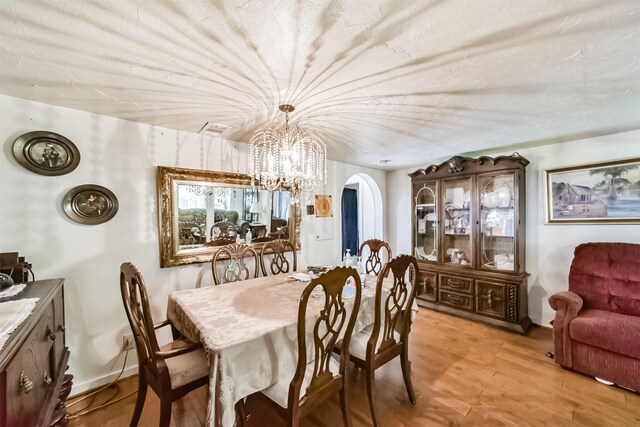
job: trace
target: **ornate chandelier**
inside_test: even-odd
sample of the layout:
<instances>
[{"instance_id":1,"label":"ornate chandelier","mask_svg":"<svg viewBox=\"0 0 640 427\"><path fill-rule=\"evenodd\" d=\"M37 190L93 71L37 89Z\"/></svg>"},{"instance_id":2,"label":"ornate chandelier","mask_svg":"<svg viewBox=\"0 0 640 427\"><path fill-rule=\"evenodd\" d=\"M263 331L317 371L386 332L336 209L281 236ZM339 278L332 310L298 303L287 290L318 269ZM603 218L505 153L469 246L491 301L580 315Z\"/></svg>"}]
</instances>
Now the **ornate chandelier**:
<instances>
[{"instance_id":1,"label":"ornate chandelier","mask_svg":"<svg viewBox=\"0 0 640 427\"><path fill-rule=\"evenodd\" d=\"M260 181L267 190L272 191L280 188L290 190L293 200L299 203L301 192L308 192L326 184L326 144L320 137L294 124L289 127L289 113L294 111L294 106L286 104L278 106L280 110L285 113L285 121L284 125L267 124L253 134L250 141L249 162L248 168L250 177Z\"/></svg>"}]
</instances>

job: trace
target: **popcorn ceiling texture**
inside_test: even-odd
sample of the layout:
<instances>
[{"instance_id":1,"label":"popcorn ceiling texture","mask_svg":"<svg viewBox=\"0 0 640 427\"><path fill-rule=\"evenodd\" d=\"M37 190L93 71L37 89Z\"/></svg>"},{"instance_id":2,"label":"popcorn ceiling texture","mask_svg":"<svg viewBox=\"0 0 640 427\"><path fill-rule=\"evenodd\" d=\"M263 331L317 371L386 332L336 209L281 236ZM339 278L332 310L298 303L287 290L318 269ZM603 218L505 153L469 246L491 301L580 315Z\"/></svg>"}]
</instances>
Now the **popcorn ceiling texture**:
<instances>
[{"instance_id":1,"label":"popcorn ceiling texture","mask_svg":"<svg viewBox=\"0 0 640 427\"><path fill-rule=\"evenodd\" d=\"M0 1L0 91L4 94L194 133L208 121L231 127L222 137L245 143L258 125L277 116L277 105L287 102L297 106L291 120L319 129L327 139L330 159L389 169L418 165L455 154L513 144L535 145L613 133L640 128L639 2L635 0L610 2L582 0L384 1L257 1L163 0L57 1L6 0ZM379 159L392 159L388 165L378 166Z\"/></svg>"}]
</instances>

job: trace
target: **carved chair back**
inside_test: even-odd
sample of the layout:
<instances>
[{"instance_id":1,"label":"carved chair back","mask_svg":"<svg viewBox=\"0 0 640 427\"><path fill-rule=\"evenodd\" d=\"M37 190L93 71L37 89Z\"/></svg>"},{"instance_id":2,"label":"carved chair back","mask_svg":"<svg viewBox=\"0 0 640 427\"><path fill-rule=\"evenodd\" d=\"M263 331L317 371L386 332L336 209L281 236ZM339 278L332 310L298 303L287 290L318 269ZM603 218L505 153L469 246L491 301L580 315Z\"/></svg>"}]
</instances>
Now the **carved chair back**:
<instances>
[{"instance_id":1,"label":"carved chair back","mask_svg":"<svg viewBox=\"0 0 640 427\"><path fill-rule=\"evenodd\" d=\"M287 225L280 227L275 231L268 233L268 237L270 237L273 239L289 239L289 231L290 229L288 225Z\"/></svg>"},{"instance_id":2,"label":"carved chair back","mask_svg":"<svg viewBox=\"0 0 640 427\"><path fill-rule=\"evenodd\" d=\"M267 264L268 258L272 256L271 261L269 264L269 269L272 275L283 273L286 273L297 270L297 255L294 246L289 240L277 239L265 243L262 248L260 254L260 259L261 269L264 276L268 276ZM285 255L288 250L291 252L293 258L291 266Z\"/></svg>"},{"instance_id":3,"label":"carved chair back","mask_svg":"<svg viewBox=\"0 0 640 427\"><path fill-rule=\"evenodd\" d=\"M188 223L180 222L179 223L179 245L184 245L193 244L196 242L192 242L191 227Z\"/></svg>"},{"instance_id":4,"label":"carved chair back","mask_svg":"<svg viewBox=\"0 0 640 427\"><path fill-rule=\"evenodd\" d=\"M238 232L236 226L226 221L221 221L223 222L218 222L213 224L210 229L210 238L213 240L228 238L237 236Z\"/></svg>"},{"instance_id":5,"label":"carved chair back","mask_svg":"<svg viewBox=\"0 0 640 427\"><path fill-rule=\"evenodd\" d=\"M136 345L138 360L140 367L147 365L151 370L156 370L156 359L155 354L159 349L155 333L154 325L151 313L149 301L144 280L139 270L132 263L126 262L121 265L120 286L123 302L129 323L131 327Z\"/></svg>"},{"instance_id":6,"label":"carved chair back","mask_svg":"<svg viewBox=\"0 0 640 427\"><path fill-rule=\"evenodd\" d=\"M290 226L286 225L277 230L276 235L277 239L288 239L289 237L289 227Z\"/></svg>"},{"instance_id":7,"label":"carved chair back","mask_svg":"<svg viewBox=\"0 0 640 427\"><path fill-rule=\"evenodd\" d=\"M138 389L136 401L130 425L137 426L146 400L146 394L148 386L152 388L160 399L160 427L168 427L171 420L171 402L181 398L192 390L208 383L208 376L205 369L195 369L185 378L183 373L177 372L176 378L182 377L183 383L172 388L172 373L165 362L170 359L177 360L188 353L192 355L186 359L182 358L183 362L174 362L173 367L178 366L188 361L192 365L202 366L206 364L206 357L199 343L191 343L181 340L178 348L173 348L173 343L168 347L159 348L156 337L155 330L165 326L173 326L170 321L166 320L154 325L145 284L140 272L132 263L126 262L121 265L120 282L121 293L126 313L135 339L138 358Z\"/></svg>"},{"instance_id":8,"label":"carved chair back","mask_svg":"<svg viewBox=\"0 0 640 427\"><path fill-rule=\"evenodd\" d=\"M367 344L367 359L373 359L374 355L378 356L406 341L411 328L411 317L410 312L415 298L418 267L415 257L408 255L400 255L385 264L377 279L375 299L375 308L374 325L371 336ZM394 281L384 301L382 289L384 280L390 273ZM396 333L399 333L399 341L396 340Z\"/></svg>"},{"instance_id":9,"label":"carved chair back","mask_svg":"<svg viewBox=\"0 0 640 427\"><path fill-rule=\"evenodd\" d=\"M302 292L299 308L297 329L298 347L298 360L295 374L290 384L288 399L288 411L298 412L297 408L304 405L313 406L333 393L344 388L345 395L348 382L346 380L348 353L343 351L340 356L339 373L333 373L330 369L330 362L337 341L342 338L344 345L348 347L355 324L360 305L361 295L361 283L359 275L353 267L337 267L312 280ZM313 346L311 352L314 366L304 394L301 398L300 393L307 368L307 330L313 330ZM355 295L350 313L343 297L343 288L355 285ZM315 319L312 329L306 327L306 319ZM308 316L312 309L320 314L317 318ZM323 291L318 297L314 296L310 305L310 296L318 293L317 287ZM343 402L343 415L347 417L345 406Z\"/></svg>"},{"instance_id":10,"label":"carved chair back","mask_svg":"<svg viewBox=\"0 0 640 427\"><path fill-rule=\"evenodd\" d=\"M383 264L380 253L383 248L386 249L387 254L386 263L392 258L392 251L390 246L387 242L377 239L371 239L365 241L361 244L358 252L358 256L362 257L365 247L368 247L369 251L369 255L367 259L363 260L366 274L377 274L381 271Z\"/></svg>"},{"instance_id":11,"label":"carved chair back","mask_svg":"<svg viewBox=\"0 0 640 427\"><path fill-rule=\"evenodd\" d=\"M221 247L214 255L212 261L212 270L214 282L217 286L219 284L240 281L258 277L258 256L256 250L245 244L232 243ZM217 267L218 262L224 260L230 261L223 274L219 273ZM253 277L248 265L244 262L249 258L253 258Z\"/></svg>"}]
</instances>

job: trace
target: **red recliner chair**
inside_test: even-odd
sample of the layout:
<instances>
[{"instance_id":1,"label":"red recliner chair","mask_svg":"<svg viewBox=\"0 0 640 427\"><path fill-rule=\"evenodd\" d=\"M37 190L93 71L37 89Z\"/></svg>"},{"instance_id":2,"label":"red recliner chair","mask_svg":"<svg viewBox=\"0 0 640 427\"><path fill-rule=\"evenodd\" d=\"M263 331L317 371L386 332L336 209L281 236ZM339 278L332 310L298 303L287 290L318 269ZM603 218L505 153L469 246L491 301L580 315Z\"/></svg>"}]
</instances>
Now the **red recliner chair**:
<instances>
[{"instance_id":1,"label":"red recliner chair","mask_svg":"<svg viewBox=\"0 0 640 427\"><path fill-rule=\"evenodd\" d=\"M587 243L576 246L569 276L569 291L557 293L548 300L556 313L553 325L553 335L556 363L566 368L612 382L640 393L640 244L618 243Z\"/></svg>"}]
</instances>

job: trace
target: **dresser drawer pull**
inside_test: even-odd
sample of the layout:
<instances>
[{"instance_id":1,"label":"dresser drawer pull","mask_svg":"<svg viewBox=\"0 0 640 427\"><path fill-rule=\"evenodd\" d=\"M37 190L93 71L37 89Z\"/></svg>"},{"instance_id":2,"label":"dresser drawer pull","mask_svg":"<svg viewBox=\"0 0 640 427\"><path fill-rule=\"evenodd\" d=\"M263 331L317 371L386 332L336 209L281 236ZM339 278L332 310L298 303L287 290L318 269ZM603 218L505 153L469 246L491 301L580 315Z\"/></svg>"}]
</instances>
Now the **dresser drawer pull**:
<instances>
[{"instance_id":1,"label":"dresser drawer pull","mask_svg":"<svg viewBox=\"0 0 640 427\"><path fill-rule=\"evenodd\" d=\"M63 324L58 324L58 330L62 332L65 332L66 328Z\"/></svg>"},{"instance_id":2,"label":"dresser drawer pull","mask_svg":"<svg viewBox=\"0 0 640 427\"><path fill-rule=\"evenodd\" d=\"M465 284L463 282L451 279L448 279L447 281L447 285L453 288L461 288L465 287Z\"/></svg>"},{"instance_id":3,"label":"dresser drawer pull","mask_svg":"<svg viewBox=\"0 0 640 427\"><path fill-rule=\"evenodd\" d=\"M56 337L55 333L51 330L49 326L47 326L47 328L46 333L50 340L51 339L53 342L56 338Z\"/></svg>"},{"instance_id":4,"label":"dresser drawer pull","mask_svg":"<svg viewBox=\"0 0 640 427\"><path fill-rule=\"evenodd\" d=\"M452 303L458 305L464 305L464 300L463 298L450 295L447 295L447 300Z\"/></svg>"},{"instance_id":5,"label":"dresser drawer pull","mask_svg":"<svg viewBox=\"0 0 640 427\"><path fill-rule=\"evenodd\" d=\"M45 384L46 385L50 385L53 381L52 379L48 374L46 371L43 374L43 380Z\"/></svg>"},{"instance_id":6,"label":"dresser drawer pull","mask_svg":"<svg viewBox=\"0 0 640 427\"><path fill-rule=\"evenodd\" d=\"M19 386L24 392L25 393L29 393L33 388L33 382L27 378L23 371L21 371L19 379Z\"/></svg>"}]
</instances>

